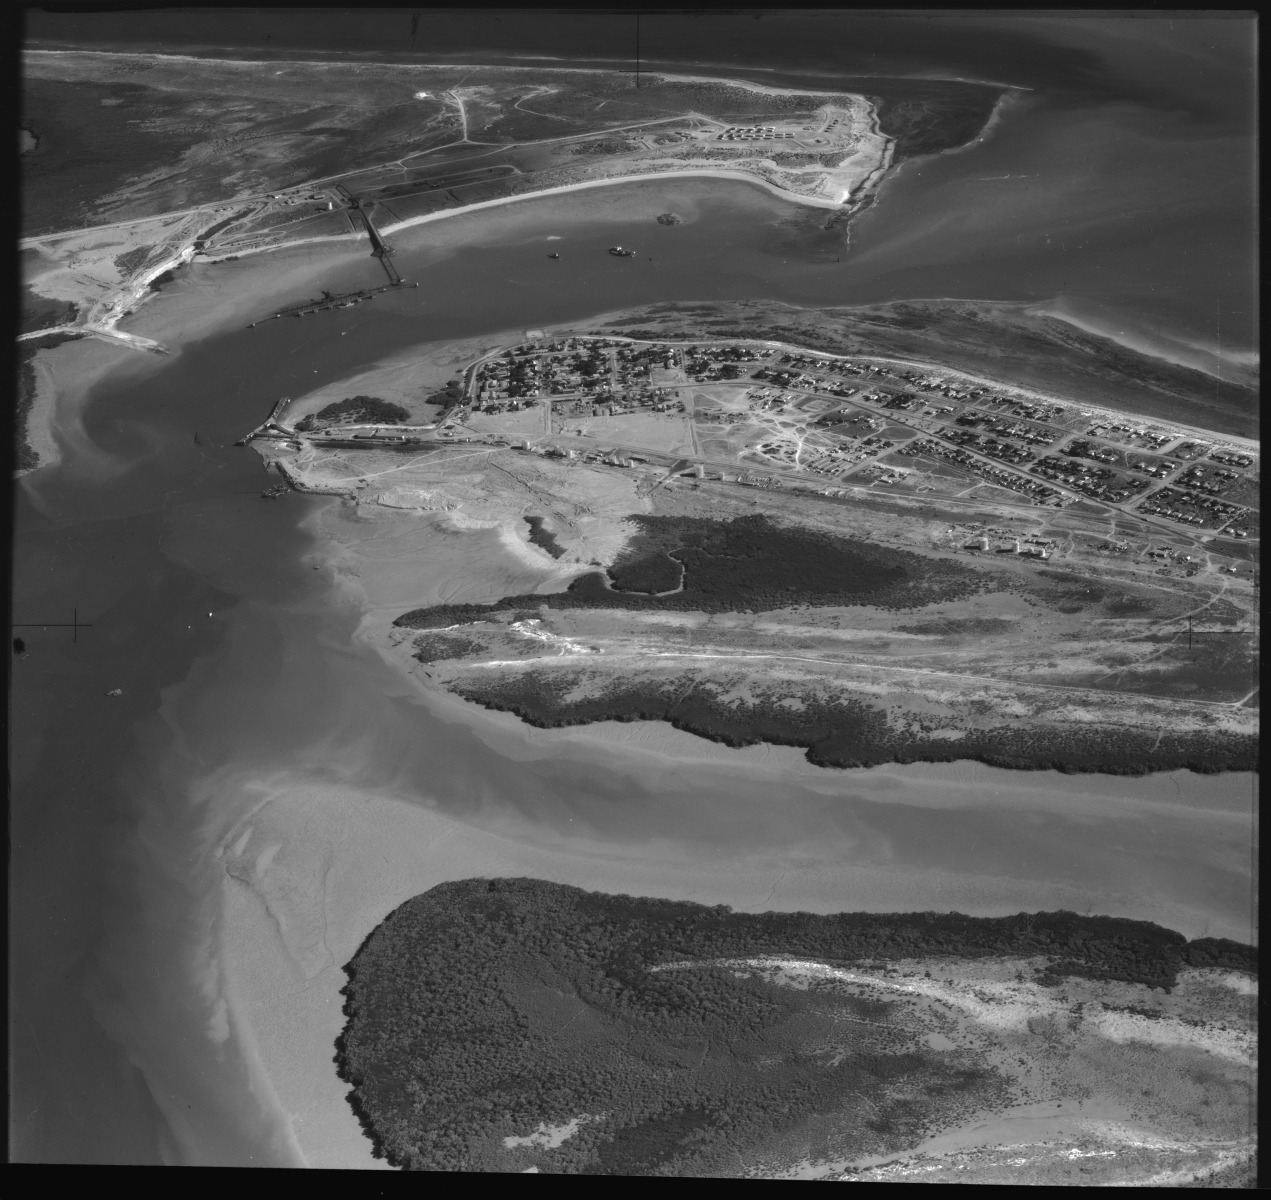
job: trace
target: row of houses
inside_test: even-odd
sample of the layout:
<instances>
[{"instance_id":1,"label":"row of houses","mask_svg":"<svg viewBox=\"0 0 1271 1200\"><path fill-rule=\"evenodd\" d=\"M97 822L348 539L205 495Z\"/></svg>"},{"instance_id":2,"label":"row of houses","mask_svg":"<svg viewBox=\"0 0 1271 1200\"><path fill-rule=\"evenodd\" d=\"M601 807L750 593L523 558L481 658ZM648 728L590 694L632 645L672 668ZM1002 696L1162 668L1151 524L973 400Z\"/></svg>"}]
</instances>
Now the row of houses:
<instances>
[{"instance_id":1,"label":"row of houses","mask_svg":"<svg viewBox=\"0 0 1271 1200\"><path fill-rule=\"evenodd\" d=\"M1210 453L1209 458L1214 461L1243 468L1247 468L1253 464L1254 460L1250 455L1223 450Z\"/></svg>"},{"instance_id":2,"label":"row of houses","mask_svg":"<svg viewBox=\"0 0 1271 1200\"><path fill-rule=\"evenodd\" d=\"M932 439L917 439L900 448L898 453L908 456L924 453L951 461L993 484L1025 494L1042 504L1060 506L1064 503L1063 495L1049 486L1007 470L994 468L977 459L960 447L953 447Z\"/></svg>"},{"instance_id":3,"label":"row of houses","mask_svg":"<svg viewBox=\"0 0 1271 1200\"><path fill-rule=\"evenodd\" d=\"M1159 449L1174 442L1177 438L1176 434L1141 426L1134 426L1128 423L1101 420L1087 428L1086 433L1091 436L1099 436L1111 441L1128 442L1149 448Z\"/></svg>"},{"instance_id":4,"label":"row of houses","mask_svg":"<svg viewBox=\"0 0 1271 1200\"><path fill-rule=\"evenodd\" d=\"M1163 515L1173 520L1192 525L1203 525L1215 523L1221 524L1238 516L1245 510L1209 496L1197 496L1166 487L1148 496L1138 508L1142 512Z\"/></svg>"},{"instance_id":5,"label":"row of houses","mask_svg":"<svg viewBox=\"0 0 1271 1200\"><path fill-rule=\"evenodd\" d=\"M717 135L716 140L721 141L738 141L788 139L793 139L797 134L787 131L779 131L774 127L766 127L754 126L752 127L729 127Z\"/></svg>"},{"instance_id":6,"label":"row of houses","mask_svg":"<svg viewBox=\"0 0 1271 1200\"><path fill-rule=\"evenodd\" d=\"M1030 451L1011 442L1005 442L993 436L987 436L966 430L945 430L942 436L948 441L958 445L1015 465L1031 462L1035 456Z\"/></svg>"},{"instance_id":7,"label":"row of houses","mask_svg":"<svg viewBox=\"0 0 1271 1200\"><path fill-rule=\"evenodd\" d=\"M1051 455L1041 459L1030 468L1033 472L1063 484L1092 498L1117 503L1129 500L1149 486L1149 480L1120 476L1105 467L1094 467L1079 461L1067 460Z\"/></svg>"}]
</instances>

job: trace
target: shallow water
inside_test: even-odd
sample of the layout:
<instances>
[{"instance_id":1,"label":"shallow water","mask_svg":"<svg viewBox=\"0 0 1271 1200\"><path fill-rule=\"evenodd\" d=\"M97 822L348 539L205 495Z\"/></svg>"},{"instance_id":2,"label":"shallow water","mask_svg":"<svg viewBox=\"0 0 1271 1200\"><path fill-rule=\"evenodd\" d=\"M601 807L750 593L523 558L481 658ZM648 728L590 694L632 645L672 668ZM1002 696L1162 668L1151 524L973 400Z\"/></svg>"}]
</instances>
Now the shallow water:
<instances>
[{"instance_id":1,"label":"shallow water","mask_svg":"<svg viewBox=\"0 0 1271 1200\"><path fill-rule=\"evenodd\" d=\"M1124 147L1153 145L1140 85L1118 125L1102 105L1022 108L1057 155L1050 159L1004 120L983 148L996 166L966 154L905 168L861 227L843 263L818 220L748 185L667 181L456 220L471 237L444 251L424 226L400 237L402 270L425 285L346 312L221 332L165 361L130 357L93 392L59 466L25 479L16 521L14 621L89 620L84 630L26 629L27 657L13 661L12 875L14 1155L24 1160L295 1163L297 1149L228 1014L218 965L219 839L259 797L243 781L286 773L409 798L470 824L566 852L805 873L832 905L836 876L883 869L932 907L1085 904L1203 932L1246 937L1250 919L1251 778L1183 776L1134 781L923 768L836 774L669 761L639 750L609 750L585 733L538 738L510 718L460 719L457 705L421 699L397 673L353 639L359 615L324 571L314 571L305 520L331 502L296 496L263 505L260 461L229 444L263 417L278 396L330 382L408 345L568 321L639 302L771 296L806 305L949 294L1044 300L1073 292L1204 338L1206 256L1234 254L1221 199L1199 206L1193 184L1126 250L1113 233L1141 222L1151 198L1139 192L1109 209ZM998 169L1071 184L1053 204L984 185ZM1187 160L1208 170L1218 163L1185 104L1169 136L1188 133ZM1172 292L1152 265L1173 239L1196 249ZM374 283L379 268L369 259L334 270L324 287ZM998 252L1011 238L993 233L1009 195L1017 257ZM237 269L198 267L177 291ZM605 256L613 241L638 247L635 261ZM675 228L651 220L669 207L691 218ZM1082 218L1053 228L1055 205ZM1180 150L1160 143L1157 163Z\"/></svg>"}]
</instances>

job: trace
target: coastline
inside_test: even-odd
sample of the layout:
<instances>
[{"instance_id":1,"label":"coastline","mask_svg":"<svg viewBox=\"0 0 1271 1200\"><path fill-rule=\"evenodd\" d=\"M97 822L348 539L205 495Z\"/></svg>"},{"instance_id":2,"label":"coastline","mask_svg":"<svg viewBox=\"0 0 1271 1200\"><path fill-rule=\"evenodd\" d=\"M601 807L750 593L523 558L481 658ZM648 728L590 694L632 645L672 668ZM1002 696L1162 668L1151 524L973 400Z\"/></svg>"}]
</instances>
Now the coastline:
<instances>
[{"instance_id":1,"label":"coastline","mask_svg":"<svg viewBox=\"0 0 1271 1200\"><path fill-rule=\"evenodd\" d=\"M841 211L848 207L848 203L790 192L756 176L740 171L730 171L714 168L655 171L640 174L616 176L564 185L421 215L381 226L380 233L389 235L422 225L525 201L532 201L588 189L672 178L705 177L722 178L755 185L784 200L810 207ZM274 246L262 246L220 256L201 254L198 261L217 262L276 252L314 244L365 241L365 233L348 233L303 239ZM852 199L864 191L868 180L853 195Z\"/></svg>"},{"instance_id":2,"label":"coastline","mask_svg":"<svg viewBox=\"0 0 1271 1200\"><path fill-rule=\"evenodd\" d=\"M45 46L33 42L25 52L52 55L72 54L117 57L129 57L198 62L208 59L226 64L253 67L270 64L323 66L356 58L358 52L333 54L325 59L276 58L234 59L214 54L197 55L136 50L91 50L73 46ZM434 59L423 63L413 56L399 61L386 56L382 51L367 52L374 55L374 63L456 70L545 70L541 63L571 63L579 60L546 55L518 55L506 62L471 62ZM1026 86L993 80L972 79L965 76L880 72L854 78L931 82L953 82L1024 92L1035 90ZM804 89L766 84L729 77L726 82L760 92L803 95L836 95L839 90L829 87ZM589 56L584 61L609 63L605 68L566 66L550 68L559 73L597 74L610 72L612 65L627 64L630 59ZM660 69L651 63L644 68L646 74L688 81L718 83L721 77L687 75L673 69ZM738 71L777 74L779 69L752 64L739 68L734 62L708 63L696 62L695 66L727 71ZM779 73L788 78L814 73L782 69ZM522 62L535 65L521 68ZM670 61L670 68L679 65Z\"/></svg>"},{"instance_id":3,"label":"coastline","mask_svg":"<svg viewBox=\"0 0 1271 1200\"><path fill-rule=\"evenodd\" d=\"M1152 339L1116 330L1107 322L1072 311L1065 297L1061 296L1048 301L1026 304L1025 312L1065 323L1085 333L1111 341L1131 351L1203 373L1221 381L1234 383L1244 387L1258 388L1260 380L1260 363L1255 349L1253 361L1245 364L1234 363L1217 352L1197 347L1185 347L1171 351L1172 347L1163 346L1160 338Z\"/></svg>"},{"instance_id":4,"label":"coastline","mask_svg":"<svg viewBox=\"0 0 1271 1200\"><path fill-rule=\"evenodd\" d=\"M751 342L818 358L864 360L935 372L965 380L987 382L998 388L1040 401L1054 401L1113 419L1124 419L1129 411L1109 409L1092 402L1070 400L1061 395L1038 392L1026 385L997 379L985 374L975 374L935 361L895 358L886 355L867 353L838 354L793 343L775 342L765 338L705 337L676 338L668 336L665 340L672 343L744 344ZM1172 419L1150 417L1139 414L1142 421L1170 426L1189 436L1236 445L1256 452L1260 447L1258 440L1185 424ZM632 310L614 310L577 323L548 327L548 333L558 337L575 330L594 329L597 337L628 338L634 342L649 341L606 329L604 325ZM1031 317L1035 311L1058 320L1067 319L1042 310L1031 302L990 302L952 297L922 299L921 304L1013 305ZM848 311L886 308L887 304L834 305L836 310ZM782 302L778 306L807 312L824 312L828 310ZM1173 362L1163 355L1130 346L1136 353ZM1103 332L1082 326L1083 331L1110 341L1116 341ZM896 300L895 305L914 302Z\"/></svg>"}]
</instances>

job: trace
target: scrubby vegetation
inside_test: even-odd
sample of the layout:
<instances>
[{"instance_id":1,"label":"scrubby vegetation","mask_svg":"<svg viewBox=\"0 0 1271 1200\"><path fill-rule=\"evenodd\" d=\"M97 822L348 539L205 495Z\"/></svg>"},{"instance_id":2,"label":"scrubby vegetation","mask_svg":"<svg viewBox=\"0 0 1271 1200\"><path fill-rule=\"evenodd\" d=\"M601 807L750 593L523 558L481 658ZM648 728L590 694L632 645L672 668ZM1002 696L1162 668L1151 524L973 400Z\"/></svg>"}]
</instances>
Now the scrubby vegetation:
<instances>
[{"instance_id":1,"label":"scrubby vegetation","mask_svg":"<svg viewBox=\"0 0 1271 1200\"><path fill-rule=\"evenodd\" d=\"M1061 912L988 919L949 914L739 914L726 907L602 894L525 878L445 883L399 907L373 932L347 967L346 1027L336 1047L340 1075L354 1088L349 1097L381 1154L400 1167L439 1170L524 1170L608 1174L699 1175L739 1172L776 1143L797 1139L802 1154L826 1149L827 1129L854 1154L886 1153L911 1143L943 1116L1002 1098L1002 1081L960 1058L930 1051L893 1002L859 999L829 987L786 989L711 962L773 955L846 965L944 957L1044 957L1040 982L1057 982L1065 976L1125 980L1170 988L1185 965L1257 969L1252 948L1210 939L1194 942L1149 923ZM546 1126L576 1129L557 1149L503 1144Z\"/></svg>"},{"instance_id":2,"label":"scrubby vegetation","mask_svg":"<svg viewBox=\"0 0 1271 1200\"><path fill-rule=\"evenodd\" d=\"M418 661L428 664L444 660L461 658L480 653L486 649L484 644L471 638L439 633L428 633L420 636L413 642L413 654Z\"/></svg>"},{"instance_id":3,"label":"scrubby vegetation","mask_svg":"<svg viewBox=\"0 0 1271 1200\"><path fill-rule=\"evenodd\" d=\"M898 163L914 157L938 153L967 144L979 135L988 122L1002 93L998 89L967 84L956 90L943 81L936 93L926 97L907 87L904 94L878 96L879 131L896 139L893 162Z\"/></svg>"},{"instance_id":4,"label":"scrubby vegetation","mask_svg":"<svg viewBox=\"0 0 1271 1200\"><path fill-rule=\"evenodd\" d=\"M399 405L372 396L358 395L326 406L315 414L315 420L323 422L349 424L363 423L386 424L401 423L409 417L408 411Z\"/></svg>"},{"instance_id":5,"label":"scrubby vegetation","mask_svg":"<svg viewBox=\"0 0 1271 1200\"><path fill-rule=\"evenodd\" d=\"M126 277L143 268L147 263L154 252L154 247L140 246L129 250L115 257L114 262L122 277Z\"/></svg>"},{"instance_id":6,"label":"scrubby vegetation","mask_svg":"<svg viewBox=\"0 0 1271 1200\"><path fill-rule=\"evenodd\" d=\"M72 302L47 298L39 295L27 288L22 291L20 300L18 333L30 333L63 325L73 324L78 316L78 307Z\"/></svg>"},{"instance_id":7,"label":"scrubby vegetation","mask_svg":"<svg viewBox=\"0 0 1271 1200\"><path fill-rule=\"evenodd\" d=\"M647 679L621 683L598 694L572 698L576 673L554 665L498 677L465 678L450 685L457 694L493 710L511 712L534 727L553 728L607 721L664 720L678 729L736 748L761 743L802 747L813 764L838 768L870 767L891 763L975 761L1000 768L1128 775L1185 769L1204 774L1257 769L1257 744L1252 736L1210 730L1202 734L1164 734L1096 723L1081 729L1066 727L968 729L964 737L954 740L892 729L881 710L850 699L829 703L806 697L798 708L787 706L785 691L755 704L720 700L706 678L694 677L694 686L685 687L685 679Z\"/></svg>"},{"instance_id":8,"label":"scrubby vegetation","mask_svg":"<svg viewBox=\"0 0 1271 1200\"><path fill-rule=\"evenodd\" d=\"M564 593L507 597L490 605L452 604L414 610L397 618L395 625L412 628L435 628L470 621L515 607L658 608L707 612L764 611L804 604L827 606L866 604L903 608L968 597L986 587L990 576L961 565L810 530L778 526L762 514L723 521L704 518L648 516L632 517L641 529L608 572L592 572L574 581ZM649 595L679 587L682 568L683 589L668 596Z\"/></svg>"}]
</instances>

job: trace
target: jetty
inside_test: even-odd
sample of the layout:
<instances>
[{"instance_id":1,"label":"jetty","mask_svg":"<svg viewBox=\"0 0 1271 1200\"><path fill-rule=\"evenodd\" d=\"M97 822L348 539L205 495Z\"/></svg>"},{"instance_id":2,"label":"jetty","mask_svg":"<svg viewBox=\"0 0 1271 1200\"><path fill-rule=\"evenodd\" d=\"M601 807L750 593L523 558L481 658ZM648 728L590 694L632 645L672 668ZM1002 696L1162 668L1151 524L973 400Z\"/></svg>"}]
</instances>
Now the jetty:
<instances>
[{"instance_id":1,"label":"jetty","mask_svg":"<svg viewBox=\"0 0 1271 1200\"><path fill-rule=\"evenodd\" d=\"M361 217L372 244L372 255L378 258L390 281L390 286L400 285L403 281L391 259L396 252L394 248L383 241L382 237L376 227L370 211L371 205L358 198L353 198L352 207Z\"/></svg>"},{"instance_id":2,"label":"jetty","mask_svg":"<svg viewBox=\"0 0 1271 1200\"><path fill-rule=\"evenodd\" d=\"M237 446L244 446L254 438L260 436L281 437L290 438L295 436L294 431L289 430L280 424L279 420L286 406L292 399L288 396L283 396L276 402L267 418L252 430L234 443Z\"/></svg>"},{"instance_id":3,"label":"jetty","mask_svg":"<svg viewBox=\"0 0 1271 1200\"><path fill-rule=\"evenodd\" d=\"M373 256L379 260L389 280L388 284L375 288L366 288L347 293L335 294L324 291L321 298L290 306L248 326L252 328L264 321L287 317L303 317L327 310L345 308L371 300L377 295L401 287L420 287L418 282L407 284L392 261L397 250L385 241L376 226L370 211L375 203L353 195L342 186L337 188L351 210L360 216L371 243Z\"/></svg>"}]
</instances>

